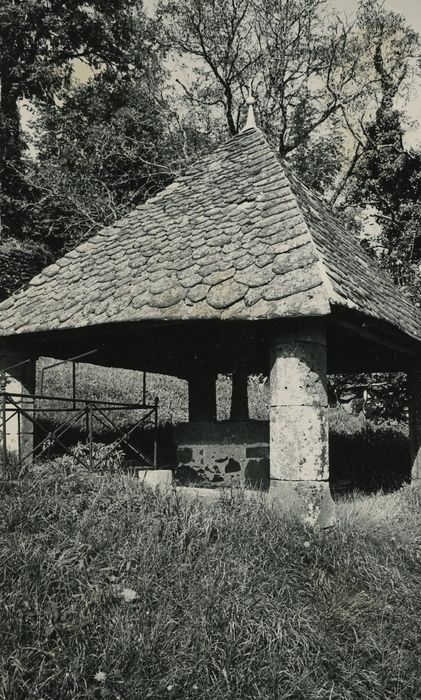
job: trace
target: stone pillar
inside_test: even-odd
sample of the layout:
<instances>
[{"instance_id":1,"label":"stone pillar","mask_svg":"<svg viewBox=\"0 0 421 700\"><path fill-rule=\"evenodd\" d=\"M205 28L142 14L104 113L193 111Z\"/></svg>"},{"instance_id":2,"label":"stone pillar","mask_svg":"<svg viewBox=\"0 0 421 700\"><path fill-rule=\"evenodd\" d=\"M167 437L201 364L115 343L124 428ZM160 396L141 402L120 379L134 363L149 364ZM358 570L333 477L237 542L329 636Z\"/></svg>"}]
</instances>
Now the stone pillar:
<instances>
[{"instance_id":1,"label":"stone pillar","mask_svg":"<svg viewBox=\"0 0 421 700\"><path fill-rule=\"evenodd\" d=\"M316 321L305 320L297 322L294 328L279 332L274 339L271 350L270 401L270 488L272 497L281 502L283 507L296 511L305 522L326 527L334 523L335 509L329 487L328 418L325 321L321 319Z\"/></svg>"},{"instance_id":2,"label":"stone pillar","mask_svg":"<svg viewBox=\"0 0 421 700\"><path fill-rule=\"evenodd\" d=\"M248 375L247 371L241 370L235 370L232 374L232 395L231 402L230 419L234 421L241 421L248 420L249 416L248 407Z\"/></svg>"},{"instance_id":3,"label":"stone pillar","mask_svg":"<svg viewBox=\"0 0 421 700\"><path fill-rule=\"evenodd\" d=\"M409 434L411 457L411 480L414 485L421 486L421 370L412 370L407 373L408 393L409 421Z\"/></svg>"},{"instance_id":4,"label":"stone pillar","mask_svg":"<svg viewBox=\"0 0 421 700\"><path fill-rule=\"evenodd\" d=\"M35 360L22 353L14 352L8 349L0 348L0 377L4 378L3 384L7 393L21 395L22 398L12 397L27 414L33 415L33 400L29 395L35 393ZM31 453L34 446L34 430L32 422L21 415L19 420L18 415L13 415L14 406L9 402L5 402L6 425L6 448L9 455L15 454L17 458L23 459ZM8 471L5 461L3 419L3 405L1 405L0 412L0 472ZM29 455L24 465L29 466L31 462ZM5 375L4 371L11 367Z\"/></svg>"},{"instance_id":5,"label":"stone pillar","mask_svg":"<svg viewBox=\"0 0 421 700\"><path fill-rule=\"evenodd\" d=\"M216 374L208 370L204 369L189 376L188 383L189 409L189 422L200 421L216 421Z\"/></svg>"}]
</instances>

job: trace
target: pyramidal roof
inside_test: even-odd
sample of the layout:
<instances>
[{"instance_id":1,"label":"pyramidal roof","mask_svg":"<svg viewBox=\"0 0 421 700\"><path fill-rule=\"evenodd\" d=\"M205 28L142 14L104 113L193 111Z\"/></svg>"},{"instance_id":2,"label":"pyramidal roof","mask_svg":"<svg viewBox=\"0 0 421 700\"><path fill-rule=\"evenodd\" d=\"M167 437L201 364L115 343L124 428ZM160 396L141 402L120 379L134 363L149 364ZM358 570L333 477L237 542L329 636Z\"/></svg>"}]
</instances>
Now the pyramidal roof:
<instances>
[{"instance_id":1,"label":"pyramidal roof","mask_svg":"<svg viewBox=\"0 0 421 700\"><path fill-rule=\"evenodd\" d=\"M0 336L91 326L99 324L148 320L240 319L249 320L329 314L333 307L344 307L392 324L410 336L421 340L421 315L364 251L355 236L340 224L326 205L285 168L278 155L258 129L248 129L193 165L171 185L112 226L106 228L46 268L22 290L0 304Z\"/></svg>"}]
</instances>

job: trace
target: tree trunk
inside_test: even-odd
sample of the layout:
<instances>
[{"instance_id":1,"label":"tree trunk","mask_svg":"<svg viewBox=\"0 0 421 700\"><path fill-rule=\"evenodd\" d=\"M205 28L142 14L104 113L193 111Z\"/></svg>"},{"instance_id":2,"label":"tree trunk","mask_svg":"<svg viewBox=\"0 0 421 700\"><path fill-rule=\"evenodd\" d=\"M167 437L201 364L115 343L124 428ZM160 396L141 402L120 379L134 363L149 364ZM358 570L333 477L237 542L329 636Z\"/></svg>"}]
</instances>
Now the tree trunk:
<instances>
[{"instance_id":1,"label":"tree trunk","mask_svg":"<svg viewBox=\"0 0 421 700\"><path fill-rule=\"evenodd\" d=\"M25 198L26 187L22 177L22 147L19 110L18 105L18 96L7 78L1 77L0 82L0 235L4 236L11 233L18 238L22 230L22 220L18 215L19 201Z\"/></svg>"}]
</instances>

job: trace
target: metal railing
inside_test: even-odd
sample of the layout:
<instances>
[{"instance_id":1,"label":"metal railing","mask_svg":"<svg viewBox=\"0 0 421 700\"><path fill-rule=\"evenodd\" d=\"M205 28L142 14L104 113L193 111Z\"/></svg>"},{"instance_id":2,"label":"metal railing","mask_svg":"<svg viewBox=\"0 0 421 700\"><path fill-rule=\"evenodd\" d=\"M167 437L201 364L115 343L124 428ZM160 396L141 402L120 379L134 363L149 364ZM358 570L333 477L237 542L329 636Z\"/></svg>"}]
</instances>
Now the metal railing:
<instances>
[{"instance_id":1,"label":"metal railing","mask_svg":"<svg viewBox=\"0 0 421 700\"><path fill-rule=\"evenodd\" d=\"M8 445L10 421L15 417L17 422L17 463L14 458L14 470L19 470L19 477L34 460L48 456L55 448L60 447L63 453L70 455L84 467L94 470L99 469L118 449L123 448L135 454L142 466L157 468L158 397L149 405L145 400L145 390L142 403L128 403L85 399L76 397L48 396L41 394L20 394L9 392L4 389L0 393L0 422L1 458L3 471L7 473L11 451ZM135 431L148 423L153 425L153 456L148 456L130 439ZM85 439L87 458L83 458L62 441L63 436L73 428L78 428ZM95 430L97 426L112 431L117 438L98 457L95 448ZM128 428L121 428L109 414L115 411L141 411L142 415L135 420ZM36 428L43 437L36 445L27 450L22 430L26 420L31 432ZM40 419L40 414L47 418L49 414L63 414L63 420L58 426L49 431Z\"/></svg>"}]
</instances>

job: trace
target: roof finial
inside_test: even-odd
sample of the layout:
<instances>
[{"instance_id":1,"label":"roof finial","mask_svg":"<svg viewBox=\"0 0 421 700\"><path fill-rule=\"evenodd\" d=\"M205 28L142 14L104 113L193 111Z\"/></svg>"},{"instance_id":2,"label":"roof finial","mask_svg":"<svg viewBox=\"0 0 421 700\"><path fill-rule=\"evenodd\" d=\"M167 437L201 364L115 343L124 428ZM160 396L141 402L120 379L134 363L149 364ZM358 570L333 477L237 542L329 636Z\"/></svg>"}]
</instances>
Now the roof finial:
<instances>
[{"instance_id":1,"label":"roof finial","mask_svg":"<svg viewBox=\"0 0 421 700\"><path fill-rule=\"evenodd\" d=\"M253 106L256 101L253 95L252 91L251 80L248 89L248 95L246 99L246 103L248 106L248 113L246 123L241 131L245 131L249 129L256 128L256 124L254 111Z\"/></svg>"}]
</instances>

